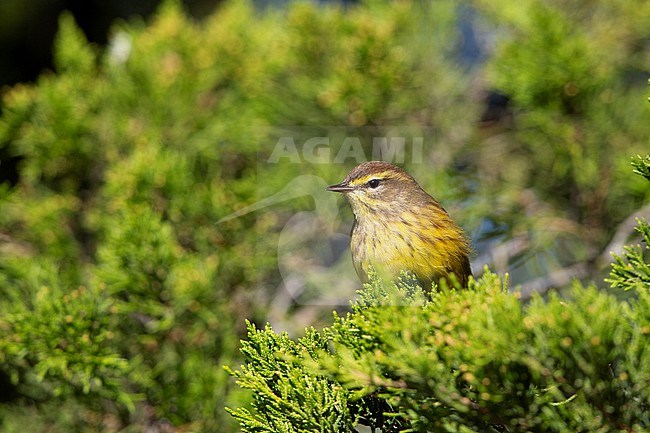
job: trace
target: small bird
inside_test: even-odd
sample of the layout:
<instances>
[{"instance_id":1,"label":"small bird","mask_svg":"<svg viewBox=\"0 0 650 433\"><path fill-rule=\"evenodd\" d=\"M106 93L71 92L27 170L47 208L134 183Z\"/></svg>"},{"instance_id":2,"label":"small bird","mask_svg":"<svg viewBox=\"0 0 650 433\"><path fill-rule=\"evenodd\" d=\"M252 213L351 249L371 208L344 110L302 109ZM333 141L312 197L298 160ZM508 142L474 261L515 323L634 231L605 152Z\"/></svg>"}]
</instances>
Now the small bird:
<instances>
[{"instance_id":1,"label":"small bird","mask_svg":"<svg viewBox=\"0 0 650 433\"><path fill-rule=\"evenodd\" d=\"M396 279L402 270L415 276L426 288L430 288L432 282L438 283L443 279L450 280L453 276L465 288L471 273L469 258L471 249L469 240L462 229L453 221L445 210L434 198L424 191L412 176L397 166L382 161L370 161L356 166L341 183L327 187L328 191L343 193L350 205L355 217L351 235L351 250L354 266L360 279L366 283L371 267L378 275Z\"/></svg>"}]
</instances>

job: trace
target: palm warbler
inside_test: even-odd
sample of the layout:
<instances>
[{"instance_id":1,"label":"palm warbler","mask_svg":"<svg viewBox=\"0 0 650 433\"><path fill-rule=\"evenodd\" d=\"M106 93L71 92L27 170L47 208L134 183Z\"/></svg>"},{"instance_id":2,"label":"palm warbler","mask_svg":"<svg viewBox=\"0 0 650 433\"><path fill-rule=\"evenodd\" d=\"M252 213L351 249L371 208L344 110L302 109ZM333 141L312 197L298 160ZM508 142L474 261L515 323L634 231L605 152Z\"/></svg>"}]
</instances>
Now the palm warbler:
<instances>
[{"instance_id":1,"label":"palm warbler","mask_svg":"<svg viewBox=\"0 0 650 433\"><path fill-rule=\"evenodd\" d=\"M463 231L450 217L440 204L420 187L413 177L400 168L385 162L374 161L360 164L352 170L342 182L328 187L328 191L343 193L352 208L355 218L351 236L351 249L353 262L357 273L362 281L367 281L370 267L376 272L394 279L403 271L413 274L425 287L444 278L449 280L452 276L465 287L471 272L468 256L471 250L468 238Z\"/></svg>"}]
</instances>

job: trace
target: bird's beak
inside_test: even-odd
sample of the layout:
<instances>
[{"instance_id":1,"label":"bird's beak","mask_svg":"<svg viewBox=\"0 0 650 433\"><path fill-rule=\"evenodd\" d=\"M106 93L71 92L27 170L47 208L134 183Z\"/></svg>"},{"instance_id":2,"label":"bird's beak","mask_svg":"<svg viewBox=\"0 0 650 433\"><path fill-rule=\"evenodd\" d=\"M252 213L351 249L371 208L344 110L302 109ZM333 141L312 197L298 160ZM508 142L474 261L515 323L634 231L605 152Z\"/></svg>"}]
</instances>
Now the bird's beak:
<instances>
[{"instance_id":1,"label":"bird's beak","mask_svg":"<svg viewBox=\"0 0 650 433\"><path fill-rule=\"evenodd\" d=\"M338 184L329 186L326 189L327 191L344 193L349 192L353 190L353 187L350 186L344 182Z\"/></svg>"}]
</instances>

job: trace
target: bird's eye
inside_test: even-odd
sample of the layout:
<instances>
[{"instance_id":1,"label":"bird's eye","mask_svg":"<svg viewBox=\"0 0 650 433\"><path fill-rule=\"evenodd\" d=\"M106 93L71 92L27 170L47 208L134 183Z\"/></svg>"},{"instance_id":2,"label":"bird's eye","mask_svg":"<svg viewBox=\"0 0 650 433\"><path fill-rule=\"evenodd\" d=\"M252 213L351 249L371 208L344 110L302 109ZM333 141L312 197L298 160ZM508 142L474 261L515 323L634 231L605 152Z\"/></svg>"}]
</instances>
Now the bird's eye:
<instances>
[{"instance_id":1,"label":"bird's eye","mask_svg":"<svg viewBox=\"0 0 650 433\"><path fill-rule=\"evenodd\" d=\"M378 179L372 179L367 182L367 183L370 188L374 189L378 187L380 183L380 180Z\"/></svg>"}]
</instances>

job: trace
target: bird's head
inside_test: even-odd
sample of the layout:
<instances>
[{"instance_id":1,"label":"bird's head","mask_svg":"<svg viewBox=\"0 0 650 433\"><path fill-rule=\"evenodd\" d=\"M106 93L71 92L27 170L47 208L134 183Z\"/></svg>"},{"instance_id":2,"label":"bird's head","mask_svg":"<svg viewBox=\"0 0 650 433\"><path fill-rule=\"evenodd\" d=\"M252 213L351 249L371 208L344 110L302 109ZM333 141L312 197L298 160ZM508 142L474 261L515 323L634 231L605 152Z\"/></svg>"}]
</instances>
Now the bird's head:
<instances>
[{"instance_id":1,"label":"bird's head","mask_svg":"<svg viewBox=\"0 0 650 433\"><path fill-rule=\"evenodd\" d=\"M357 217L378 212L391 213L404 207L427 203L428 195L420 187L413 177L397 166L382 161L372 161L360 164L351 171L341 183L327 187L327 191L339 192L345 195Z\"/></svg>"}]
</instances>

